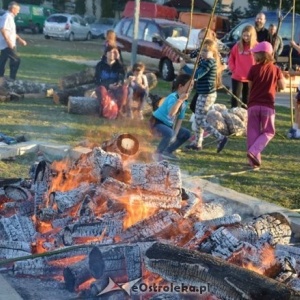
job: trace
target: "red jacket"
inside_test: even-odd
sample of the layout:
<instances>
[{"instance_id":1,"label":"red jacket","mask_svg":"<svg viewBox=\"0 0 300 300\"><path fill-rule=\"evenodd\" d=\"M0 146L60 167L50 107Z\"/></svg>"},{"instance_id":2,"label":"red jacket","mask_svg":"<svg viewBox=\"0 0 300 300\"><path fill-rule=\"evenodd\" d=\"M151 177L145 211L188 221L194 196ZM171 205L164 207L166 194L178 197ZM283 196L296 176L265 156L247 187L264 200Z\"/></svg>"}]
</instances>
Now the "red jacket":
<instances>
[{"instance_id":1,"label":"red jacket","mask_svg":"<svg viewBox=\"0 0 300 300\"><path fill-rule=\"evenodd\" d=\"M253 55L250 51L250 49L248 45L244 45L244 50L242 53L238 48L238 44L235 44L231 50L228 62L228 66L231 72L232 72L232 76L231 77L236 80L243 82L247 82L247 76L250 69L255 63L255 60Z\"/></svg>"}]
</instances>

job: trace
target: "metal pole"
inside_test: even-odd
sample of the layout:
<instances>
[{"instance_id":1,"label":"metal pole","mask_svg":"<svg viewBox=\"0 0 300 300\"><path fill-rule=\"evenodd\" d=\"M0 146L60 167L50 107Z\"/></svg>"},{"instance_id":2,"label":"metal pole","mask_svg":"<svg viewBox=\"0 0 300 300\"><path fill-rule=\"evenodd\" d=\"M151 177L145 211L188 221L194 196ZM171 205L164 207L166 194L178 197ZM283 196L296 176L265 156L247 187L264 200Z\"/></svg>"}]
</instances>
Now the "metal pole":
<instances>
[{"instance_id":1,"label":"metal pole","mask_svg":"<svg viewBox=\"0 0 300 300\"><path fill-rule=\"evenodd\" d=\"M133 39L131 53L131 66L136 62L137 56L138 38L139 23L140 9L140 0L135 0L135 5L134 18L133 27L134 25L133 32Z\"/></svg>"}]
</instances>

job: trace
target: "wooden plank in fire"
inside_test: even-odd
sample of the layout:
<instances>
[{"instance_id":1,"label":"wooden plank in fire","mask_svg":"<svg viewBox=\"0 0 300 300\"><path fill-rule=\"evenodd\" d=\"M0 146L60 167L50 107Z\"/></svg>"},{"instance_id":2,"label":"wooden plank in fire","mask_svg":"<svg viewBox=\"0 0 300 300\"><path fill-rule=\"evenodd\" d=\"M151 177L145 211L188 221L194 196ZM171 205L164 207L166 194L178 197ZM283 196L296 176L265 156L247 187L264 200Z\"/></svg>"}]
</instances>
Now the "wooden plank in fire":
<instances>
[{"instance_id":1,"label":"wooden plank in fire","mask_svg":"<svg viewBox=\"0 0 300 300\"><path fill-rule=\"evenodd\" d=\"M58 211L61 213L66 211L71 208L83 201L86 195L91 194L93 193L95 189L95 185L93 184L83 183L78 186L78 187L65 192L56 191L51 193L50 198L51 196L53 203L54 201L57 205Z\"/></svg>"},{"instance_id":2,"label":"wooden plank in fire","mask_svg":"<svg viewBox=\"0 0 300 300\"><path fill-rule=\"evenodd\" d=\"M105 249L97 247L93 248L88 257L89 263L89 268L91 273L94 278L98 279L104 276L109 277L113 279L120 278L124 279L126 281L130 281L142 277L142 263L141 252L137 243L133 245L118 245L110 246Z\"/></svg>"},{"instance_id":3,"label":"wooden plank in fire","mask_svg":"<svg viewBox=\"0 0 300 300\"><path fill-rule=\"evenodd\" d=\"M209 291L223 299L271 299L275 300L290 299L298 299L292 297L299 297L300 294L289 288L283 284L254 272L229 263L223 260L204 253L200 253L196 251L188 250L174 246L159 243L155 243L146 253L145 262L147 269L161 276L165 279L171 282L178 282L189 285L198 286L203 283L209 284Z\"/></svg>"},{"instance_id":4,"label":"wooden plank in fire","mask_svg":"<svg viewBox=\"0 0 300 300\"><path fill-rule=\"evenodd\" d=\"M0 239L4 240L13 241L17 241L30 242L34 240L36 233L33 222L30 218L23 216L14 215L8 218L1 218L0 221Z\"/></svg>"},{"instance_id":5,"label":"wooden plank in fire","mask_svg":"<svg viewBox=\"0 0 300 300\"><path fill-rule=\"evenodd\" d=\"M87 223L83 223L79 222L74 224L71 224L65 227L62 233L62 238L65 245L73 245L76 238L85 238L87 239L93 237L99 237L103 236L112 238L122 232L123 226L123 220L115 219L111 216L110 218L106 218L95 222Z\"/></svg>"},{"instance_id":6,"label":"wooden plank in fire","mask_svg":"<svg viewBox=\"0 0 300 300\"><path fill-rule=\"evenodd\" d=\"M160 232L170 226L173 222L177 222L181 218L179 214L175 212L170 210L166 211L167 210L161 210L156 214L135 224L127 229L128 230L123 231L120 235L121 240L127 242L133 242L144 241L149 238L153 237Z\"/></svg>"},{"instance_id":7,"label":"wooden plank in fire","mask_svg":"<svg viewBox=\"0 0 300 300\"><path fill-rule=\"evenodd\" d=\"M182 185L180 167L176 166L165 161L164 162L145 164L133 164L131 167L131 177L132 175L131 183L132 187L144 190L150 192L154 194L160 194L172 196L176 196L181 195L181 189Z\"/></svg>"}]
</instances>

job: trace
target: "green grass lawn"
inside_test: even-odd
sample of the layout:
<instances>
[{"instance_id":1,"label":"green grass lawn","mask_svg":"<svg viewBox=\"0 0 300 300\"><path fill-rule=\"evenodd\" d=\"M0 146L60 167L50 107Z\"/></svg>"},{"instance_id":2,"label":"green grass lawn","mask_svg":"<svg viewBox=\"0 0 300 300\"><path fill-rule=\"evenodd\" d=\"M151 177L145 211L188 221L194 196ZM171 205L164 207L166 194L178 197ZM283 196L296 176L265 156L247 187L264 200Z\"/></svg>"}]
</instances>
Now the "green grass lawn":
<instances>
[{"instance_id":1,"label":"green grass lawn","mask_svg":"<svg viewBox=\"0 0 300 300\"><path fill-rule=\"evenodd\" d=\"M210 137L205 140L203 152L178 152L181 169L193 176L197 176L249 195L290 208L300 208L300 180L299 175L300 157L299 146L300 140L291 140L286 138L286 133L290 126L290 108L277 107L276 126L277 132L275 137L266 148L262 155L263 164L261 170L256 172L247 170L246 147L246 137L230 137L228 145L220 154L216 154L216 142ZM30 140L39 140L67 144L74 146L84 141L98 145L105 140L109 139L113 133L131 133L137 136L140 142L142 155L139 156L146 162L158 141L151 136L147 126L147 118L142 122L127 120L111 120L102 119L97 116L85 116L68 114L65 106L54 104L51 98L43 99L26 99L16 102L0 102L0 132L13 136L24 133ZM100 58L100 41L96 40L90 43L80 42L73 43L53 40L47 41L45 46L42 39L34 43L29 43L29 47L19 48L22 59L22 64L18 75L20 79L54 83L61 77L84 69L83 65L78 64L72 61L84 59L92 60ZM15 161L0 161L0 177L6 178L13 177L28 177L28 171L35 158L34 155L18 156ZM160 80L157 87L151 92L164 96L170 92L170 83ZM229 95L219 92L217 102L229 105ZM188 115L185 125L190 127Z\"/></svg>"}]
</instances>

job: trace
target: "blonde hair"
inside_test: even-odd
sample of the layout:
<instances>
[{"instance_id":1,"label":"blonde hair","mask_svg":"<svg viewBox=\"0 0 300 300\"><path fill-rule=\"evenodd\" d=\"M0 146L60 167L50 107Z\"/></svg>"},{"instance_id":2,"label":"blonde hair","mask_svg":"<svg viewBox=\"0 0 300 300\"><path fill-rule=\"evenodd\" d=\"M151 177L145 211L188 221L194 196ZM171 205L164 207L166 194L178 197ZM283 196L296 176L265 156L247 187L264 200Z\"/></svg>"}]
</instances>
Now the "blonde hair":
<instances>
[{"instance_id":1,"label":"blonde hair","mask_svg":"<svg viewBox=\"0 0 300 300\"><path fill-rule=\"evenodd\" d=\"M256 31L254 26L250 25L247 25L243 28L240 39L238 42L238 47L239 51L243 52L244 51L244 47L243 34L244 33L246 32L250 34L250 41L249 43L250 49L254 47L257 43L257 36Z\"/></svg>"},{"instance_id":2,"label":"blonde hair","mask_svg":"<svg viewBox=\"0 0 300 300\"><path fill-rule=\"evenodd\" d=\"M217 43L214 40L210 39L205 39L205 41L203 43L203 48L205 47L207 50L212 52L213 54L214 59L216 60L217 68L217 73L216 80L215 84L216 88L222 86L222 72L223 70L219 52L218 49Z\"/></svg>"},{"instance_id":3,"label":"blonde hair","mask_svg":"<svg viewBox=\"0 0 300 300\"><path fill-rule=\"evenodd\" d=\"M199 35L206 32L207 31L206 39L210 39L216 42L217 40L216 34L213 30L206 27L205 27L201 29L198 35L198 37L200 40Z\"/></svg>"}]
</instances>

